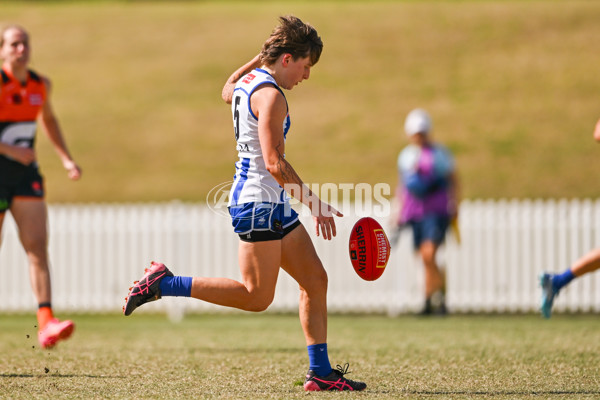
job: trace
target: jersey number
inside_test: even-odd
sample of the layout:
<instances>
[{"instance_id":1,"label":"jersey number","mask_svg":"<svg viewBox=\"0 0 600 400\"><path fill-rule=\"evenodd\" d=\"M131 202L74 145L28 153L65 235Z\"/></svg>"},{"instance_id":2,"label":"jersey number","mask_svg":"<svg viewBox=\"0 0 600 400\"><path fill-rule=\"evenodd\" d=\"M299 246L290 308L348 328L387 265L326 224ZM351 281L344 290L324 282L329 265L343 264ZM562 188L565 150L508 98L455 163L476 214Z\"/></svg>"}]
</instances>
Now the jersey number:
<instances>
[{"instance_id":1,"label":"jersey number","mask_svg":"<svg viewBox=\"0 0 600 400\"><path fill-rule=\"evenodd\" d=\"M236 96L234 102L235 100L234 114L233 112L235 136L236 142L239 138L240 125L239 118L239 114L238 107L240 103L241 99L241 97L240 96Z\"/></svg>"}]
</instances>

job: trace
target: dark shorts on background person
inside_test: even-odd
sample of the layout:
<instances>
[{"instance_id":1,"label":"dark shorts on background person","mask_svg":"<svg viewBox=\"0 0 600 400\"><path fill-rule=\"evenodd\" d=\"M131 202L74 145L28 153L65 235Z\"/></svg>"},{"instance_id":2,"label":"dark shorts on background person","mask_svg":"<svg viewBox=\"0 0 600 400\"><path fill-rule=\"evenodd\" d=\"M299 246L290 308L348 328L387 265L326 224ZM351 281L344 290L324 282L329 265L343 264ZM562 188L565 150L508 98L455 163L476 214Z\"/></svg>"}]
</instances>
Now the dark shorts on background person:
<instances>
[{"instance_id":1,"label":"dark shorts on background person","mask_svg":"<svg viewBox=\"0 0 600 400\"><path fill-rule=\"evenodd\" d=\"M415 249L419 249L422 243L426 241L431 241L438 246L444 242L446 233L450 223L450 216L434 215L428 215L417 221L411 221L409 222L413 232L413 244Z\"/></svg>"},{"instance_id":2,"label":"dark shorts on background person","mask_svg":"<svg viewBox=\"0 0 600 400\"><path fill-rule=\"evenodd\" d=\"M0 180L0 212L4 212L10 208L14 198L19 197L37 198L44 199L44 187L43 178L37 168L27 168L24 174L15 182L6 183Z\"/></svg>"},{"instance_id":3,"label":"dark shorts on background person","mask_svg":"<svg viewBox=\"0 0 600 400\"><path fill-rule=\"evenodd\" d=\"M275 240L280 240L300 224L298 215L291 207L288 203L264 203L246 203L229 207L229 211L234 229L242 241L251 242L255 242Z\"/></svg>"}]
</instances>

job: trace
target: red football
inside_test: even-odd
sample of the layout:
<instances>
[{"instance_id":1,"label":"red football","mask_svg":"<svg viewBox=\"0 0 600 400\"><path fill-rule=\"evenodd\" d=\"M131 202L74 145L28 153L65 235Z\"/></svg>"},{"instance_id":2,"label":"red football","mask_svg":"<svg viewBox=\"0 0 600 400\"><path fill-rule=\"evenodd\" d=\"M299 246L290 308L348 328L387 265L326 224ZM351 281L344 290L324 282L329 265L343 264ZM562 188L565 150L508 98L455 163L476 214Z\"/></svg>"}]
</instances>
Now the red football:
<instances>
[{"instance_id":1,"label":"red football","mask_svg":"<svg viewBox=\"0 0 600 400\"><path fill-rule=\"evenodd\" d=\"M389 241L382 227L377 221L370 217L364 217L357 221L352 230L350 237L349 246L350 258L355 271L363 279L369 281L373 281L377 279L382 275L384 271L390 256L390 246Z\"/></svg>"}]
</instances>

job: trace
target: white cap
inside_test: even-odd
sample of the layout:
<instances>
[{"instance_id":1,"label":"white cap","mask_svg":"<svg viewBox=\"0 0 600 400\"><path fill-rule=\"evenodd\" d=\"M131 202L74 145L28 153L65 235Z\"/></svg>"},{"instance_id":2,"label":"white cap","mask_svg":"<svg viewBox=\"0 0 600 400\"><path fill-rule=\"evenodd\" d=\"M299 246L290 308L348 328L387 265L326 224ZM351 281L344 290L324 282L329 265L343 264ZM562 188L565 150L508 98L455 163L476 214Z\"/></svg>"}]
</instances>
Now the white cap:
<instances>
[{"instance_id":1,"label":"white cap","mask_svg":"<svg viewBox=\"0 0 600 400\"><path fill-rule=\"evenodd\" d=\"M408 136L411 136L418 133L422 133L426 134L430 132L432 128L432 123L431 119L429 115L425 110L421 109L413 109L408 115L405 122L405 131Z\"/></svg>"}]
</instances>

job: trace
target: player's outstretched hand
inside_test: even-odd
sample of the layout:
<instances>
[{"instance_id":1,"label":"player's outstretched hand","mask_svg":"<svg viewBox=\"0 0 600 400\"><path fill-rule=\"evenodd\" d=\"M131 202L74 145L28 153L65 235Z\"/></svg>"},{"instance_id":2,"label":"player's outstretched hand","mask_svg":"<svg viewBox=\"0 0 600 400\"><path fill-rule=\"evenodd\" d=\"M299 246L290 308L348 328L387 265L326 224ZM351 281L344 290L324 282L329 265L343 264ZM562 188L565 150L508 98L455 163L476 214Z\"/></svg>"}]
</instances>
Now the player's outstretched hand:
<instances>
[{"instance_id":1,"label":"player's outstretched hand","mask_svg":"<svg viewBox=\"0 0 600 400\"><path fill-rule=\"evenodd\" d=\"M321 202L320 207L316 215L313 217L315 222L316 235L319 236L322 234L323 239L330 240L336 236L336 227L334 219L334 216L343 217L342 213L327 203Z\"/></svg>"},{"instance_id":2,"label":"player's outstretched hand","mask_svg":"<svg viewBox=\"0 0 600 400\"><path fill-rule=\"evenodd\" d=\"M78 180L81 176L81 169L74 161L68 160L70 161L63 161L63 165L66 170L67 170L68 176L71 180Z\"/></svg>"}]
</instances>

